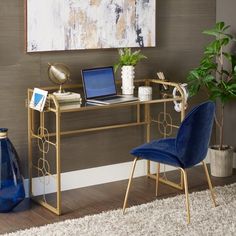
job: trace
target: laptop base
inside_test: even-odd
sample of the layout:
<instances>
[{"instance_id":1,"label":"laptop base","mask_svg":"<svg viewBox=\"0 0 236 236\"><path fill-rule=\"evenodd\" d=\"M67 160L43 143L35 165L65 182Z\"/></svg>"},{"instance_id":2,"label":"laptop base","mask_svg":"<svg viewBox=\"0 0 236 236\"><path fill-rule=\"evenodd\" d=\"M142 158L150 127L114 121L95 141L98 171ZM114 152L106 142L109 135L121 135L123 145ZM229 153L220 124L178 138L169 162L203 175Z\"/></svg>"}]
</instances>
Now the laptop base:
<instances>
[{"instance_id":1,"label":"laptop base","mask_svg":"<svg viewBox=\"0 0 236 236\"><path fill-rule=\"evenodd\" d=\"M122 103L136 101L138 100L138 98L133 96L130 97L119 95L118 94L117 98L108 97L105 99L106 98L101 98L101 100L99 99L88 99L85 101L93 103L108 105L111 104Z\"/></svg>"}]
</instances>

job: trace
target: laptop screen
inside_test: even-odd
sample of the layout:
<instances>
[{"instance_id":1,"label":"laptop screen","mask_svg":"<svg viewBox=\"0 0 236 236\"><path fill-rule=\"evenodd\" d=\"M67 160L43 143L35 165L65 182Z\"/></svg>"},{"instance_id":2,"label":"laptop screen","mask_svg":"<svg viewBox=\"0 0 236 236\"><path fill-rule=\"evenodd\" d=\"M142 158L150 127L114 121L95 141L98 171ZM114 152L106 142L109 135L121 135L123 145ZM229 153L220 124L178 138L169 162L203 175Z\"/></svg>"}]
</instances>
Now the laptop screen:
<instances>
[{"instance_id":1,"label":"laptop screen","mask_svg":"<svg viewBox=\"0 0 236 236\"><path fill-rule=\"evenodd\" d=\"M114 74L112 65L111 67L106 67L82 70L82 75L84 90L86 99L94 98L104 96L112 95L116 95L116 90Z\"/></svg>"}]
</instances>

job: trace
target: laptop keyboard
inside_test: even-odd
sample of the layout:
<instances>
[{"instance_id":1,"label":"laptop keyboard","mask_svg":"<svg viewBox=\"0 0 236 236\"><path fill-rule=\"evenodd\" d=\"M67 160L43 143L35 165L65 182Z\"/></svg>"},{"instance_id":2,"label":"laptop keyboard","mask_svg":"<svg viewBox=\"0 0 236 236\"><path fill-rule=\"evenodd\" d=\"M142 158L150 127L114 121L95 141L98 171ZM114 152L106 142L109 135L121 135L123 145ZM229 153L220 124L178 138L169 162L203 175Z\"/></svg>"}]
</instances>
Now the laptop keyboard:
<instances>
[{"instance_id":1,"label":"laptop keyboard","mask_svg":"<svg viewBox=\"0 0 236 236\"><path fill-rule=\"evenodd\" d=\"M118 95L116 96L112 96L100 98L98 98L98 100L103 101L107 101L116 99L121 98L123 97Z\"/></svg>"}]
</instances>

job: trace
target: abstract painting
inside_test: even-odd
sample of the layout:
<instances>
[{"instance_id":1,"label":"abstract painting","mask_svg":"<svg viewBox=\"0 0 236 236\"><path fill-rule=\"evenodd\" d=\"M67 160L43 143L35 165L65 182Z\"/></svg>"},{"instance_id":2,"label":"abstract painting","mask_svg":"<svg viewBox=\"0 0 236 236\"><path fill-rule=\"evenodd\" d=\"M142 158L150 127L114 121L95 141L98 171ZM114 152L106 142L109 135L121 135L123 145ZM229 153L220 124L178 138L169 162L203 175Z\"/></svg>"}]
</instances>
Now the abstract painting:
<instances>
[{"instance_id":1,"label":"abstract painting","mask_svg":"<svg viewBox=\"0 0 236 236\"><path fill-rule=\"evenodd\" d=\"M154 47L156 42L156 34L155 30L156 26L156 0L67 0L26 0L26 26L27 30L26 34L27 40L26 44L27 52L85 49L108 48L135 47Z\"/></svg>"}]
</instances>

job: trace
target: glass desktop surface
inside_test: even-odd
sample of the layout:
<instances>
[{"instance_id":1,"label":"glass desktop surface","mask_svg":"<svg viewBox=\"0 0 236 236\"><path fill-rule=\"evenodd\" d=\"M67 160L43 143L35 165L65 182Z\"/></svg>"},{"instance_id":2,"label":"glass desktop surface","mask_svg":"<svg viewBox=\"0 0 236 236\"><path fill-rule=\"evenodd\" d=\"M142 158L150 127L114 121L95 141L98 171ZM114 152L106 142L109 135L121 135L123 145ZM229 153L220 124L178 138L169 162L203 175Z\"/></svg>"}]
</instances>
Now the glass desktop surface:
<instances>
[{"instance_id":1,"label":"glass desktop surface","mask_svg":"<svg viewBox=\"0 0 236 236\"><path fill-rule=\"evenodd\" d=\"M128 105L140 103L141 104L147 104L152 103L157 100L169 98L173 98L172 94L165 94L158 92L160 91L155 91L157 92L152 95L152 99L148 101L140 101L140 100L129 102L124 103L106 104L102 104L86 102L84 98L82 101L81 107L83 110L83 108L100 109L103 107L111 107L124 106L128 106ZM134 94L130 96L135 96L138 97L138 94L136 90ZM121 95L119 92L118 95ZM127 95L125 96L129 96L130 95Z\"/></svg>"},{"instance_id":2,"label":"glass desktop surface","mask_svg":"<svg viewBox=\"0 0 236 236\"><path fill-rule=\"evenodd\" d=\"M73 110L79 111L88 110L95 110L99 109L116 107L129 106L137 104L150 104L155 103L161 99L164 99L173 98L173 94L168 91L166 93L160 92L159 87L154 88L153 86L152 96L152 100L148 101L141 101L137 100L137 101L123 103L109 104L105 104L87 103L86 101L83 92L80 90L71 90L71 91L79 93L81 93L82 97L82 103L71 107L68 107L64 109L61 106L60 108L61 112L69 112ZM134 96L138 97L138 86L136 86L134 92ZM117 86L118 94L119 95L121 95L120 85L115 85ZM52 104L52 108L56 108L53 106Z\"/></svg>"}]
</instances>

